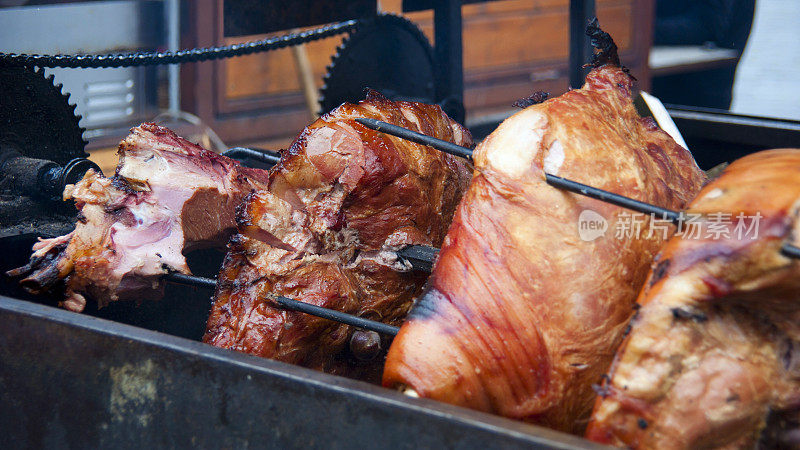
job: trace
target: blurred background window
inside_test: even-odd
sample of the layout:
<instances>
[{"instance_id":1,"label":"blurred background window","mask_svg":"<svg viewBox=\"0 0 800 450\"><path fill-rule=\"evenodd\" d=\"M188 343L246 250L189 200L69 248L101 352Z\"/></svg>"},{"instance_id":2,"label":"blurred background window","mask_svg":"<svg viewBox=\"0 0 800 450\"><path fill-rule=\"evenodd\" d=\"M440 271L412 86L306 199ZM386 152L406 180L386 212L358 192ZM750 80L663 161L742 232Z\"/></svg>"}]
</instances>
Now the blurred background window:
<instances>
[{"instance_id":1,"label":"blurred background window","mask_svg":"<svg viewBox=\"0 0 800 450\"><path fill-rule=\"evenodd\" d=\"M800 0L759 0L756 5L755 17L750 37L737 70L731 110L738 113L762 116L800 120L800 40Z\"/></svg>"},{"instance_id":2,"label":"blurred background window","mask_svg":"<svg viewBox=\"0 0 800 450\"><path fill-rule=\"evenodd\" d=\"M683 54L685 67L680 67L678 63L674 63L673 72L653 77L652 89L654 94L666 103L708 107L728 110L731 102L733 83L737 64L748 40L754 15L755 0L657 0L654 33L654 45L663 52L672 51L676 58ZM709 58L717 55L716 60Z\"/></svg>"},{"instance_id":3,"label":"blurred background window","mask_svg":"<svg viewBox=\"0 0 800 450\"><path fill-rule=\"evenodd\" d=\"M797 82L800 74L800 0L657 0L653 46L650 59L653 93L665 103L721 109L743 114L800 120L800 102L790 100L800 98L800 88Z\"/></svg>"}]
</instances>

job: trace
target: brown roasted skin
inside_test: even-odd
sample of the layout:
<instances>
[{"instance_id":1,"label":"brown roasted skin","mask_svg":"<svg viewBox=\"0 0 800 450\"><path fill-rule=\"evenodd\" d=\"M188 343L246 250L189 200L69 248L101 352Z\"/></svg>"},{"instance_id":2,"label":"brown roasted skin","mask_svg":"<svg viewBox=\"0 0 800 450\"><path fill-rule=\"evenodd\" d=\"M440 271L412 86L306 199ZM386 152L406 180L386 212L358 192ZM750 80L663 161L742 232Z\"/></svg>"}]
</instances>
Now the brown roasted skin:
<instances>
[{"instance_id":1,"label":"brown roasted skin","mask_svg":"<svg viewBox=\"0 0 800 450\"><path fill-rule=\"evenodd\" d=\"M692 202L688 211L704 215L702 231L671 237L662 250L638 300L641 307L633 321L631 331L616 356L607 382L601 389L586 436L591 440L625 447L674 449L719 448L796 448L800 445L800 339L800 263L781 254L783 242L795 242L800 231L800 148L760 152L735 161Z\"/></svg>"},{"instance_id":2,"label":"brown roasted skin","mask_svg":"<svg viewBox=\"0 0 800 450\"><path fill-rule=\"evenodd\" d=\"M266 186L268 171L242 167L235 161L206 150L178 136L170 130L150 122L135 128L119 145L119 162L114 176L109 179L90 170L79 183L65 187L64 200L74 200L78 213L76 228L70 234L50 239L41 239L33 248L34 252L28 265L8 272L11 276L20 277L22 286L34 294L55 293L64 295L60 305L72 311L83 312L89 296L101 307L112 301L129 299L158 299L163 293L163 275L171 271L190 274L183 252L192 248L224 246L235 229L235 210L245 196L254 189Z\"/></svg>"},{"instance_id":3,"label":"brown roasted skin","mask_svg":"<svg viewBox=\"0 0 800 450\"><path fill-rule=\"evenodd\" d=\"M359 117L379 119L461 145L472 146L470 133L447 117L438 106L407 102L392 102L374 93L357 105L345 104L316 121L302 132L271 173L269 189L251 194L241 208L237 217L240 234L232 239L220 276L204 341L210 344L329 372L379 382L385 351L376 355L375 347L363 343L378 338L331 321L273 307L275 294L399 326L425 281L427 275L412 271L393 251L410 244L440 246L457 205L472 175L466 162L424 146L367 129L353 120Z\"/></svg>"},{"instance_id":4,"label":"brown roasted skin","mask_svg":"<svg viewBox=\"0 0 800 450\"><path fill-rule=\"evenodd\" d=\"M654 255L663 241L661 233L650 233L645 222L642 234L617 237L616 228L624 209L550 187L544 180L547 172L665 207L682 208L697 192L704 178L690 154L649 120L638 117L631 102L632 79L619 67L608 65L592 70L583 88L527 108L508 119L475 150L475 176L455 215L424 296L418 301L390 348L382 382L385 386L404 389L407 393L545 425L564 431L579 432L584 428L594 397L591 385L598 382L610 363ZM579 216L588 209L608 220L606 234L593 240L579 236Z\"/></svg>"}]
</instances>

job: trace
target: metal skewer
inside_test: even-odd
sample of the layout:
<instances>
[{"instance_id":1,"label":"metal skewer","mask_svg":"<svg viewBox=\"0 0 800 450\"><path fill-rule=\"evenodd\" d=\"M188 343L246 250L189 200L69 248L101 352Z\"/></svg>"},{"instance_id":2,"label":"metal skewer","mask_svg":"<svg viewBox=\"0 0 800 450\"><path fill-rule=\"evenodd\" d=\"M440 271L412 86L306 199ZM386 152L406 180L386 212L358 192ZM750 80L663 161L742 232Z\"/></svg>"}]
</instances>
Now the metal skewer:
<instances>
[{"instance_id":1,"label":"metal skewer","mask_svg":"<svg viewBox=\"0 0 800 450\"><path fill-rule=\"evenodd\" d=\"M216 289L216 279L188 275L176 272L172 272L164 276L166 280L173 283L205 288L212 289Z\"/></svg>"},{"instance_id":2,"label":"metal skewer","mask_svg":"<svg viewBox=\"0 0 800 450\"><path fill-rule=\"evenodd\" d=\"M547 183L555 187L639 212L662 217L679 226L684 219L684 213L660 207L560 177L545 173ZM369 128L422 144L444 152L472 159L472 150L455 144L374 119L359 118L355 120ZM785 243L780 250L783 255L791 258L800 259L800 247Z\"/></svg>"},{"instance_id":3,"label":"metal skewer","mask_svg":"<svg viewBox=\"0 0 800 450\"><path fill-rule=\"evenodd\" d=\"M323 318L387 335L394 336L399 332L399 327L397 327L334 310L291 299L282 296L278 296L273 299L286 309L297 311Z\"/></svg>"},{"instance_id":4,"label":"metal skewer","mask_svg":"<svg viewBox=\"0 0 800 450\"><path fill-rule=\"evenodd\" d=\"M421 245L410 245L396 252L399 257L410 264L413 269L418 271L431 272L433 264L439 252L439 248Z\"/></svg>"},{"instance_id":5,"label":"metal skewer","mask_svg":"<svg viewBox=\"0 0 800 450\"><path fill-rule=\"evenodd\" d=\"M552 186L618 206L639 212L655 216L659 216L674 223L679 226L684 220L684 213L663 208L627 197L550 174L545 173L547 183Z\"/></svg>"},{"instance_id":6,"label":"metal skewer","mask_svg":"<svg viewBox=\"0 0 800 450\"><path fill-rule=\"evenodd\" d=\"M546 173L546 177L549 184L575 193L593 198L638 212L655 216L660 216L672 222L676 225L680 226L686 216L681 212L663 208L606 191L552 175ZM800 248L785 242L781 249L781 253L785 256L796 259L800 259Z\"/></svg>"},{"instance_id":7,"label":"metal skewer","mask_svg":"<svg viewBox=\"0 0 800 450\"><path fill-rule=\"evenodd\" d=\"M800 259L800 247L798 247L787 243L782 246L781 251L783 255L789 257L789 258Z\"/></svg>"},{"instance_id":8,"label":"metal skewer","mask_svg":"<svg viewBox=\"0 0 800 450\"><path fill-rule=\"evenodd\" d=\"M430 146L438 150L457 156L472 160L472 150L468 148L443 140L439 139L398 126L374 119L366 118L356 118L355 121L371 129L414 142L424 145Z\"/></svg>"},{"instance_id":9,"label":"metal skewer","mask_svg":"<svg viewBox=\"0 0 800 450\"><path fill-rule=\"evenodd\" d=\"M280 161L280 155L278 152L262 149L256 149L241 147L234 147L222 153L222 155L233 159L240 160L246 158L248 158L259 161L272 167Z\"/></svg>"},{"instance_id":10,"label":"metal skewer","mask_svg":"<svg viewBox=\"0 0 800 450\"><path fill-rule=\"evenodd\" d=\"M399 327L397 327L334 310L314 305L280 296L275 296L274 301L284 308L290 310L301 312L322 318L387 335L394 336L399 332ZM168 281L173 283L205 288L214 289L216 285L215 279L182 274L180 273L169 273L163 277Z\"/></svg>"}]
</instances>

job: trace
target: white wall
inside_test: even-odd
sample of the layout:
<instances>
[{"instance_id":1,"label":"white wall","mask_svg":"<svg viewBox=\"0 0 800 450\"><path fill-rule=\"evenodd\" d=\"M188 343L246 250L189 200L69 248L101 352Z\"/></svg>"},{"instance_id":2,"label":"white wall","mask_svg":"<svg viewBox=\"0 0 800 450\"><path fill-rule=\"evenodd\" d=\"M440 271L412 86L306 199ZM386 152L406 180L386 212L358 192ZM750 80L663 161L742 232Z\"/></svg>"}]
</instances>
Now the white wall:
<instances>
[{"instance_id":1,"label":"white wall","mask_svg":"<svg viewBox=\"0 0 800 450\"><path fill-rule=\"evenodd\" d=\"M800 0L757 0L755 17L753 27L747 47L738 68L734 88L731 110L738 113L800 120Z\"/></svg>"}]
</instances>

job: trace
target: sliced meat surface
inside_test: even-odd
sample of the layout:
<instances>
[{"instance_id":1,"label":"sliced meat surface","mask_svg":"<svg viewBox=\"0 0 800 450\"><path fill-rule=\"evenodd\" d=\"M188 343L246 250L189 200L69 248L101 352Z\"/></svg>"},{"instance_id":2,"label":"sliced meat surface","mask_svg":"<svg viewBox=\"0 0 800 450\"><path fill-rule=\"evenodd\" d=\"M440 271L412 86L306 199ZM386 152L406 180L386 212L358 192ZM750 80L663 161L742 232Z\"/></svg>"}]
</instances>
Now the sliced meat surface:
<instances>
[{"instance_id":1,"label":"sliced meat surface","mask_svg":"<svg viewBox=\"0 0 800 450\"><path fill-rule=\"evenodd\" d=\"M170 271L190 273L182 252L195 248L216 246L223 247L235 229L235 210L246 195L256 188L266 186L268 173L263 170L244 168L235 161L208 151L155 124L147 123L133 129L119 145L119 163L114 176L108 179L90 170L77 184L67 186L63 195L65 200L73 199L79 212L75 230L65 236L40 240L33 248L34 252L28 265L8 272L11 276L21 277L21 284L34 294L64 291L63 308L81 312L89 296L101 306L120 299L160 298L163 290L161 276Z\"/></svg>"}]
</instances>

